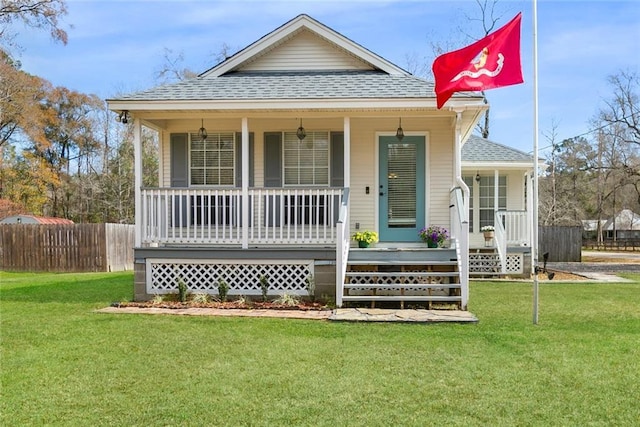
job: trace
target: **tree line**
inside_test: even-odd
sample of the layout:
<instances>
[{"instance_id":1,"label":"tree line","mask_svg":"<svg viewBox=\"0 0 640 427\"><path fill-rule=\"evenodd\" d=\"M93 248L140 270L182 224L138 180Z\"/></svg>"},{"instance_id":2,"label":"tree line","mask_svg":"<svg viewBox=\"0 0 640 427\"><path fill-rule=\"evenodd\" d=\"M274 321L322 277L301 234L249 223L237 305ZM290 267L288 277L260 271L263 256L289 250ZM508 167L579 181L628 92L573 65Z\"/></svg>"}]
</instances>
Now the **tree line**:
<instances>
[{"instance_id":1,"label":"tree line","mask_svg":"<svg viewBox=\"0 0 640 427\"><path fill-rule=\"evenodd\" d=\"M44 79L29 74L20 69L20 64L4 52L0 52L0 173L0 199L6 199L5 208L41 215L67 218L79 222L132 222L134 215L133 163L132 126L116 123L105 102L94 95L88 95L62 87L56 87ZM145 170L145 185L157 185L157 140L152 132L143 132L143 162Z\"/></svg>"},{"instance_id":2,"label":"tree line","mask_svg":"<svg viewBox=\"0 0 640 427\"><path fill-rule=\"evenodd\" d=\"M540 179L540 223L544 225L581 225L581 220L606 220L614 216L622 209L629 209L640 214L640 78L636 70L623 70L608 78L610 93L590 121L591 131L579 136L558 140L555 123L546 137L550 146L546 159L547 168ZM602 239L602 230L598 227L598 238Z\"/></svg>"},{"instance_id":3,"label":"tree line","mask_svg":"<svg viewBox=\"0 0 640 427\"><path fill-rule=\"evenodd\" d=\"M12 53L21 49L12 30L16 23L31 29L48 31L54 41L66 44L68 36L61 22L67 10L64 0L13 0L0 3L0 217L18 213L25 213L66 218L79 222L133 222L134 212L132 125L114 124L114 114L108 111L106 103L98 97L55 86L46 80L23 71L19 62ZM146 174L144 184L150 186L157 185L157 141L153 133L143 132L143 162Z\"/></svg>"}]
</instances>

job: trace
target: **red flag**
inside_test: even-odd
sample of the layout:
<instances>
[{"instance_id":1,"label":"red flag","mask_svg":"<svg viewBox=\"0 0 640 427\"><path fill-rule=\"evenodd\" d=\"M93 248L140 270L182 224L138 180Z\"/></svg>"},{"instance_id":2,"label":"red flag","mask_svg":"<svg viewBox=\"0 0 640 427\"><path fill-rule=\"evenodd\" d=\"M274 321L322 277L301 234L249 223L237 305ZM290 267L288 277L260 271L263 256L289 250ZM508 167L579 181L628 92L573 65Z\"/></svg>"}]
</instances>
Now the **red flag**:
<instances>
[{"instance_id":1,"label":"red flag","mask_svg":"<svg viewBox=\"0 0 640 427\"><path fill-rule=\"evenodd\" d=\"M453 52L446 53L436 58L432 68L435 79L435 90L437 98L437 109L441 108L454 92L465 91L479 91L522 83L523 81L520 57L520 35L521 13L517 14L509 23L473 44Z\"/></svg>"}]
</instances>

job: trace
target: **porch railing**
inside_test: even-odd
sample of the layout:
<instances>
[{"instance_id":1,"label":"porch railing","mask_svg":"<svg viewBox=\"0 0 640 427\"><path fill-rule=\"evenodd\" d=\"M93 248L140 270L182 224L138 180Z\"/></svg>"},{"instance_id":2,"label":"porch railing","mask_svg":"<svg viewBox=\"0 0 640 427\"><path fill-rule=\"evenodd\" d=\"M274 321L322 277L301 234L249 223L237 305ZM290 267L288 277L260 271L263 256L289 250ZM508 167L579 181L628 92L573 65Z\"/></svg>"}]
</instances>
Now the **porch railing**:
<instances>
[{"instance_id":1,"label":"porch railing","mask_svg":"<svg viewBox=\"0 0 640 427\"><path fill-rule=\"evenodd\" d=\"M336 265L336 305L341 308L342 305L342 298L344 294L344 286L348 261L350 245L349 208L349 189L347 188L344 192L344 196L341 203L337 225Z\"/></svg>"},{"instance_id":2,"label":"porch railing","mask_svg":"<svg viewBox=\"0 0 640 427\"><path fill-rule=\"evenodd\" d=\"M245 202L240 188L200 188L148 188L142 190L142 209L141 240L143 244L212 244L235 245L286 244L305 244L332 245L336 243L336 225L344 192L343 188L250 188ZM243 242L243 209L248 209L247 240Z\"/></svg>"},{"instance_id":3,"label":"porch railing","mask_svg":"<svg viewBox=\"0 0 640 427\"><path fill-rule=\"evenodd\" d=\"M527 211L521 210L511 210L505 211L501 210L496 212L496 223L502 223L505 231L506 246L531 246L531 216Z\"/></svg>"},{"instance_id":4,"label":"porch railing","mask_svg":"<svg viewBox=\"0 0 640 427\"><path fill-rule=\"evenodd\" d=\"M506 255L508 246L531 246L531 229L530 225L531 221L530 214L526 211L496 211L495 216L495 234L496 246L501 262L501 272L506 274Z\"/></svg>"}]
</instances>

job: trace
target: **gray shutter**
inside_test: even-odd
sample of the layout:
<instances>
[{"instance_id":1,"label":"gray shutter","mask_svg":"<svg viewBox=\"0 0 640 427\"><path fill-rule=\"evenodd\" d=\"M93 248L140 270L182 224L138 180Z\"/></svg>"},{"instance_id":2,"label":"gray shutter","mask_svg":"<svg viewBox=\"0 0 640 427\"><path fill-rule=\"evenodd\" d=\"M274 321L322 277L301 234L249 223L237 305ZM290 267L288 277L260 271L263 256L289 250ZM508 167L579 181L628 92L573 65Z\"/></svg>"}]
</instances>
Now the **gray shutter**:
<instances>
[{"instance_id":1,"label":"gray shutter","mask_svg":"<svg viewBox=\"0 0 640 427\"><path fill-rule=\"evenodd\" d=\"M282 133L264 133L264 183L265 187L282 187Z\"/></svg>"},{"instance_id":2,"label":"gray shutter","mask_svg":"<svg viewBox=\"0 0 640 427\"><path fill-rule=\"evenodd\" d=\"M344 132L332 132L330 136L331 143L330 150L331 151L330 182L330 187L344 187Z\"/></svg>"},{"instance_id":3,"label":"gray shutter","mask_svg":"<svg viewBox=\"0 0 640 427\"><path fill-rule=\"evenodd\" d=\"M236 186L241 188L242 184L242 135L239 131L236 135L236 159L235 164ZM249 136L249 187L254 187L254 133L250 131Z\"/></svg>"},{"instance_id":4,"label":"gray shutter","mask_svg":"<svg viewBox=\"0 0 640 427\"><path fill-rule=\"evenodd\" d=\"M282 187L282 133L264 133L264 187ZM275 206L272 206L269 212L265 212L266 218L266 223L270 226L280 226L281 201L279 196L274 200Z\"/></svg>"},{"instance_id":5,"label":"gray shutter","mask_svg":"<svg viewBox=\"0 0 640 427\"><path fill-rule=\"evenodd\" d=\"M331 187L344 187L344 132L332 132L330 136L331 145L330 148L331 163L330 168L330 178L329 182ZM341 200L340 196L335 196L333 203L333 217L336 222L338 220L341 204Z\"/></svg>"},{"instance_id":6,"label":"gray shutter","mask_svg":"<svg viewBox=\"0 0 640 427\"><path fill-rule=\"evenodd\" d=\"M184 134L170 134L170 171L171 175L170 182L171 187L189 187L188 178L188 136L185 132Z\"/></svg>"},{"instance_id":7,"label":"gray shutter","mask_svg":"<svg viewBox=\"0 0 640 427\"><path fill-rule=\"evenodd\" d=\"M170 187L189 187L188 176L188 135L186 134L170 134ZM177 195L173 200L173 224L180 226L186 226L188 221L187 214L187 200L186 196L178 197Z\"/></svg>"}]
</instances>

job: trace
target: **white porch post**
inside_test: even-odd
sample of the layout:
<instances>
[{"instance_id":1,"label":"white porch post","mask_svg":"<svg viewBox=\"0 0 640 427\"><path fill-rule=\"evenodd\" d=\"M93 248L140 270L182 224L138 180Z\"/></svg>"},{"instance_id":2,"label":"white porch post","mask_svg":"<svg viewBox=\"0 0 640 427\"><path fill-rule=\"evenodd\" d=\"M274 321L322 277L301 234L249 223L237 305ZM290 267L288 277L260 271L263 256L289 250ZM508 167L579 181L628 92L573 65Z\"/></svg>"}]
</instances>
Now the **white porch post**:
<instances>
[{"instance_id":1,"label":"white porch post","mask_svg":"<svg viewBox=\"0 0 640 427\"><path fill-rule=\"evenodd\" d=\"M135 228L134 247L141 247L142 241L142 214L143 216L142 207L142 173L143 175L142 158L141 123L140 118L135 118L134 121L133 137L134 155L134 192L135 200L134 204L135 212Z\"/></svg>"},{"instance_id":2,"label":"white porch post","mask_svg":"<svg viewBox=\"0 0 640 427\"><path fill-rule=\"evenodd\" d=\"M249 199L248 195L249 181L249 139L248 118L243 116L242 121L242 142L241 140L242 148L242 203L242 249L248 249L249 225Z\"/></svg>"},{"instance_id":3,"label":"white porch post","mask_svg":"<svg viewBox=\"0 0 640 427\"><path fill-rule=\"evenodd\" d=\"M496 213L499 209L499 170L495 169L497 170L494 170L494 218L496 218L495 211Z\"/></svg>"},{"instance_id":4,"label":"white porch post","mask_svg":"<svg viewBox=\"0 0 640 427\"><path fill-rule=\"evenodd\" d=\"M350 185L350 117L344 117L344 171L344 187L349 189Z\"/></svg>"}]
</instances>

